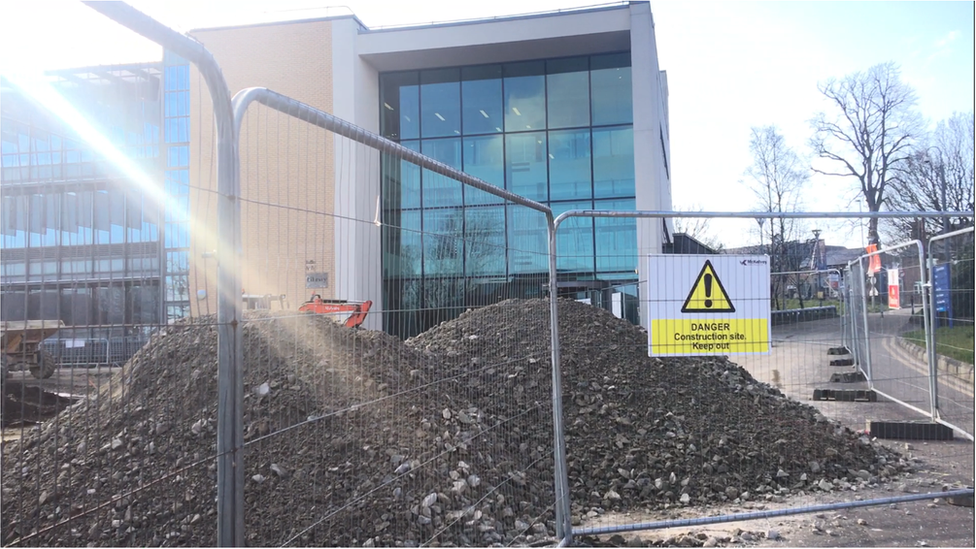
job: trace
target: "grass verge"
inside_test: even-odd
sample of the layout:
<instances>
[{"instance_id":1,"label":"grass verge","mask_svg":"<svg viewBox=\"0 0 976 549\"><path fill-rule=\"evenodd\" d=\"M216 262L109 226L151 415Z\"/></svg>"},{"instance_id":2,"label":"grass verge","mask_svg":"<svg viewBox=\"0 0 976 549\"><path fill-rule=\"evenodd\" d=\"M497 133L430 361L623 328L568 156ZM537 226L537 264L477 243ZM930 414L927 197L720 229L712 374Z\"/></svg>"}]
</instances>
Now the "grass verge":
<instances>
[{"instance_id":1,"label":"grass verge","mask_svg":"<svg viewBox=\"0 0 976 549\"><path fill-rule=\"evenodd\" d=\"M943 327L937 328L935 332L936 352L941 355L949 357L970 364L974 364L974 326L970 324L965 326ZM926 347L923 330L917 330L903 334L904 339L922 347Z\"/></svg>"}]
</instances>

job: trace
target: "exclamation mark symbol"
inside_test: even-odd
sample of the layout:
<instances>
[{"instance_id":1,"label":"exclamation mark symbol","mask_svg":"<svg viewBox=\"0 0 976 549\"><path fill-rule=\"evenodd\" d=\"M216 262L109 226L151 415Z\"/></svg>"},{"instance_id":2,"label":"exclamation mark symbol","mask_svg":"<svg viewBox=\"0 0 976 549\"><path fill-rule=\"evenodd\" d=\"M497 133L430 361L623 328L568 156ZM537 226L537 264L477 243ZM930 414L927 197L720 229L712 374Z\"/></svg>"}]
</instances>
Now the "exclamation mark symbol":
<instances>
[{"instance_id":1,"label":"exclamation mark symbol","mask_svg":"<svg viewBox=\"0 0 976 549\"><path fill-rule=\"evenodd\" d=\"M705 274L703 279L705 287L705 294L706 298L703 305L707 308L711 308L713 303L711 299L712 287L712 282L713 276L710 274Z\"/></svg>"}]
</instances>

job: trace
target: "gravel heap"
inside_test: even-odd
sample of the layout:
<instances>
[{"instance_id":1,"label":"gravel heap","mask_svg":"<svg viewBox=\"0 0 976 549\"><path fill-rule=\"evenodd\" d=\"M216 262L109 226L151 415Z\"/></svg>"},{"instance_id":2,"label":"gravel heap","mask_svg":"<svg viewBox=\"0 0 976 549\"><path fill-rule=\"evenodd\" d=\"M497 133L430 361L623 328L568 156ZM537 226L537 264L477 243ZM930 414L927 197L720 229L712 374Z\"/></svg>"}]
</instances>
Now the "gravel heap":
<instances>
[{"instance_id":1,"label":"gravel heap","mask_svg":"<svg viewBox=\"0 0 976 549\"><path fill-rule=\"evenodd\" d=\"M552 426L548 301L511 300L465 313L405 342L378 332L346 329L318 316L255 315L245 326L245 521L248 545L372 546L538 544L553 536ZM647 358L645 331L600 310L568 300L560 302L564 411L574 521L595 517L608 510L649 509L787 496L800 491L835 490L881 481L907 468L899 457L826 419L813 408L788 399L724 358ZM168 327L135 356L97 399L80 402L17 442L4 446L2 492L4 503L0 539L6 545L31 532L48 528L24 543L31 545L215 545L216 330L196 323ZM76 514L80 518L49 528Z\"/></svg>"},{"instance_id":2,"label":"gravel heap","mask_svg":"<svg viewBox=\"0 0 976 549\"><path fill-rule=\"evenodd\" d=\"M697 506L743 499L772 499L800 491L829 491L876 482L908 470L908 463L886 448L826 418L817 409L785 397L779 390L754 379L749 372L724 357L662 358L647 357L647 332L602 310L564 299L560 303L560 335L567 451L574 517L591 518L607 510L662 509L676 504ZM491 364L507 360L506 350L516 348L524 356L548 357L548 302L511 300L469 312L406 343L460 363L469 355ZM536 383L547 383L548 369L533 370ZM511 329L512 324L530 329Z\"/></svg>"}]
</instances>

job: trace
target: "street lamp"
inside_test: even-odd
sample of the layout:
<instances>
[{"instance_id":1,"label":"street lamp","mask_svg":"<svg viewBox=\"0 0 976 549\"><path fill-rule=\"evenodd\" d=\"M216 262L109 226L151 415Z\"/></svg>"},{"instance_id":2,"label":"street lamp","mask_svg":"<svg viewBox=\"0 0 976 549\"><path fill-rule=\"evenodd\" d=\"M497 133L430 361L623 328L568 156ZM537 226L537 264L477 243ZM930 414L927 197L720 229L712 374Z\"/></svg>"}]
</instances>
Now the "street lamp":
<instances>
[{"instance_id":1,"label":"street lamp","mask_svg":"<svg viewBox=\"0 0 976 549\"><path fill-rule=\"evenodd\" d=\"M813 229L812 231L815 237L813 250L814 268L817 272L817 295L821 306L823 306L823 291L820 266L821 262L820 253L819 238L821 233L821 229Z\"/></svg>"}]
</instances>

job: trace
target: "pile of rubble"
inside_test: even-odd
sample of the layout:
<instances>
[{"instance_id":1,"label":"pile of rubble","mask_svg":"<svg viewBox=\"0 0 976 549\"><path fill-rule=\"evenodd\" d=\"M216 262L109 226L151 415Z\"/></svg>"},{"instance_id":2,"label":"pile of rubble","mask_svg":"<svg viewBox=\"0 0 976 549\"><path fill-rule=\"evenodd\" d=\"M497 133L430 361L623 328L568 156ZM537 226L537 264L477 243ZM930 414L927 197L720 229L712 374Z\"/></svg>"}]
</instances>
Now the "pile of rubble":
<instances>
[{"instance_id":1,"label":"pile of rubble","mask_svg":"<svg viewBox=\"0 0 976 549\"><path fill-rule=\"evenodd\" d=\"M248 545L403 546L420 545L531 545L553 540L553 443L548 301L511 300L465 313L405 342L379 332L347 329L319 316L264 315L249 317L244 330L245 525ZM815 409L788 399L724 358L649 359L643 330L598 309L572 301L560 302L564 418L574 521L596 517L606 511L706 505L863 485L897 475L907 467L899 457L824 418ZM4 545L22 538L26 545L214 545L216 541L216 329L204 318L168 328L156 336L95 399L78 403L20 441L4 446L2 492L5 503L0 532Z\"/></svg>"}]
</instances>

